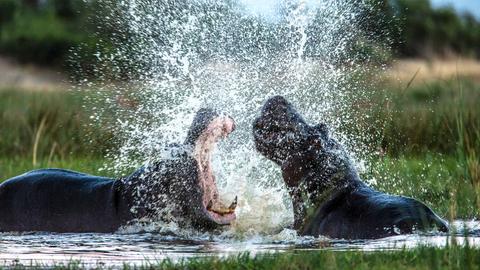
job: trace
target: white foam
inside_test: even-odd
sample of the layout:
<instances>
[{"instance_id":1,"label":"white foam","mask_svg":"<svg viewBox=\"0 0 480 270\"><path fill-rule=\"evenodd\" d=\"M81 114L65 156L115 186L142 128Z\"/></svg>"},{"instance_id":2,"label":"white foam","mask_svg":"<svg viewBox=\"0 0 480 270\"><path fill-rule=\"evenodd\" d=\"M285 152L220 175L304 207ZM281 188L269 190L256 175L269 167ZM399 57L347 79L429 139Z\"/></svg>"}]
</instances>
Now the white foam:
<instances>
[{"instance_id":1,"label":"white foam","mask_svg":"<svg viewBox=\"0 0 480 270\"><path fill-rule=\"evenodd\" d=\"M286 1L274 20L263 19L262 14L243 13L245 9L229 2L200 0L194 1L173 1L124 0L102 2L113 11L108 22L125 35L122 39L112 39L115 46L112 55L102 55L97 72L104 85L89 101L98 104L97 113L91 119L111 128L119 145L106 156L115 164L107 169L119 173L132 169L152 160L166 157L163 149L170 143L183 141L194 114L201 107L212 107L235 118L237 130L224 141L220 142L213 156L213 165L222 200L229 203L238 195L237 220L228 232L242 234L248 232L265 234L277 233L293 221L291 205L277 166L259 155L255 150L251 134L252 123L262 104L269 96L281 94L291 100L310 122L327 122L336 137L346 144L351 153L360 152L365 148L356 140L360 135L335 132L344 125L357 125L350 113L351 103L362 98L362 85L351 79L352 71L359 69L356 55L351 53L350 47L362 33L358 29L363 2L354 1L324 0L313 6L307 1ZM135 72L131 84L110 86L103 67L115 68L119 62L128 63ZM137 106L126 108L117 102L119 97L132 101ZM355 159L361 159L362 155L355 155ZM211 8L198 8L207 5Z\"/></svg>"}]
</instances>

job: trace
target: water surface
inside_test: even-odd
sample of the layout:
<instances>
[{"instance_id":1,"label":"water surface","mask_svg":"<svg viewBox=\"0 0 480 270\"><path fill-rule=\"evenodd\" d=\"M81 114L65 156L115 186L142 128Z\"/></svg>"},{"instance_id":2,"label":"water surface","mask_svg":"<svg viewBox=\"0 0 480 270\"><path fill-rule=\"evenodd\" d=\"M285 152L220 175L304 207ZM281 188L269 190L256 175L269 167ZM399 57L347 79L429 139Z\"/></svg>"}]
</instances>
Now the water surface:
<instances>
[{"instance_id":1,"label":"water surface","mask_svg":"<svg viewBox=\"0 0 480 270\"><path fill-rule=\"evenodd\" d=\"M126 234L96 234L92 233L80 234L29 233L17 234L0 233L0 265L9 265L20 263L26 265L34 264L51 265L70 262L77 259L86 266L120 266L124 264L139 265L154 263L167 258L173 261L209 256L223 257L247 252L253 255L269 253L299 251L332 250L337 251L356 250L369 251L392 250L422 246L429 246L442 247L454 241L462 246L467 240L470 246L480 247L480 222L472 221L455 221L454 226L458 228L458 232L452 235L435 233L408 235L402 235L374 240L359 240L351 241L335 239L304 237L297 237L293 231L286 229L275 235L253 235L249 236L239 235L198 235L187 237L183 236L165 235L150 232L146 233Z\"/></svg>"}]
</instances>

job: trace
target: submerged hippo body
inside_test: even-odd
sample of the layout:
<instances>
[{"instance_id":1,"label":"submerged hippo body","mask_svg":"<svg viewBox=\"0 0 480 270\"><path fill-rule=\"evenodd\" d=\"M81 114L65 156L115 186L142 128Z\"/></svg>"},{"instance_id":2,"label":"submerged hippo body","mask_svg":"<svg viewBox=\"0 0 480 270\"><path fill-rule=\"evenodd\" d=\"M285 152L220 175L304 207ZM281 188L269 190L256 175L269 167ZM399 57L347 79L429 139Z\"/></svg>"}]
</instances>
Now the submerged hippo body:
<instances>
[{"instance_id":1,"label":"submerged hippo body","mask_svg":"<svg viewBox=\"0 0 480 270\"><path fill-rule=\"evenodd\" d=\"M281 166L282 174L292 199L294 211L294 228L304 235L322 235L334 238L355 239L363 239L380 238L400 234L407 234L419 230L424 231L436 228L441 231L448 231L447 223L436 215L433 211L424 204L414 199L406 197L389 195L375 190L363 183L352 163L348 154L338 142L329 136L325 123L314 126L308 125L301 116L286 99L280 96L276 96L269 99L263 107L261 114L255 121L253 129L254 137L257 150L269 159Z\"/></svg>"},{"instance_id":2,"label":"submerged hippo body","mask_svg":"<svg viewBox=\"0 0 480 270\"><path fill-rule=\"evenodd\" d=\"M202 109L197 113L184 144L172 147L172 157L141 168L131 175L120 179L112 179L59 169L46 169L33 171L10 179L0 184L0 231L94 232L115 232L122 226L136 220L152 219L153 220L164 219L163 214L174 218L182 224L191 225L200 229L212 229L220 225L226 225L235 219L235 202L228 208L223 206L218 199L218 194L210 163L211 150L216 141L232 132L234 128L233 120L226 116L221 116L210 110Z\"/></svg>"},{"instance_id":3,"label":"submerged hippo body","mask_svg":"<svg viewBox=\"0 0 480 270\"><path fill-rule=\"evenodd\" d=\"M107 178L103 178L60 169L45 169L30 172L11 179L0 185L0 231L34 231L75 232L87 231L96 232L110 232L114 231L133 217L127 207L131 204L122 195L122 186L119 181Z\"/></svg>"}]
</instances>

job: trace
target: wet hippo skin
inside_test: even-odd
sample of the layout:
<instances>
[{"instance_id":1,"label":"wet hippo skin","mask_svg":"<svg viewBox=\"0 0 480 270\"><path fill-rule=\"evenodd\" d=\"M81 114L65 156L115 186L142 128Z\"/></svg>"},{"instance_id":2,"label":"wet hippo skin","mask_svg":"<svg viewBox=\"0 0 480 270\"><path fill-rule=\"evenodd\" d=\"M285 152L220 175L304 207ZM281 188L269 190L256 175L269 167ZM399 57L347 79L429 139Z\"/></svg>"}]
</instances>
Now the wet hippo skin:
<instances>
[{"instance_id":1,"label":"wet hippo skin","mask_svg":"<svg viewBox=\"0 0 480 270\"><path fill-rule=\"evenodd\" d=\"M303 118L287 100L279 95L269 99L262 108L261 114L255 121L253 125L253 134L257 150L266 157L281 166L283 179L287 185L293 203L294 215L294 228L304 235L321 235L334 238L355 239L363 239L380 238L400 234L407 234L417 231L425 231L435 229L445 232L449 231L447 223L439 217L426 205L414 199L402 196L389 195L375 190L362 182L348 154L338 142L330 136L326 125L322 123L314 126L307 124Z\"/></svg>"},{"instance_id":2,"label":"wet hippo skin","mask_svg":"<svg viewBox=\"0 0 480 270\"><path fill-rule=\"evenodd\" d=\"M211 169L210 160L211 149L213 144L233 131L234 123L232 119L208 109L202 109L196 115L184 143L170 147L171 158L159 161L143 167L129 176L118 179L112 179L59 169L45 169L29 172L5 181L0 186L0 231L94 232L115 232L122 226L136 220L153 219L162 219L165 208L174 209L168 212L179 220L180 224L201 229L211 229L228 224L235 219L235 202L227 208L218 201L219 196Z\"/></svg>"}]
</instances>

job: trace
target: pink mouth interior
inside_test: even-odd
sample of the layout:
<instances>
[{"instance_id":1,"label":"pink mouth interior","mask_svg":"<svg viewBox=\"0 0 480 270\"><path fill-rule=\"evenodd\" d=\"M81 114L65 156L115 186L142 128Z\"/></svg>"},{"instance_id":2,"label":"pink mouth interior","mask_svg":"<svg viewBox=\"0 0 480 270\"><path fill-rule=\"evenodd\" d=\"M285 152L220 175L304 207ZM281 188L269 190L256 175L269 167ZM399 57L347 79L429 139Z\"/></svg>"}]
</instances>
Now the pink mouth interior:
<instances>
[{"instance_id":1,"label":"pink mouth interior","mask_svg":"<svg viewBox=\"0 0 480 270\"><path fill-rule=\"evenodd\" d=\"M196 141L194 153L194 157L199 165L199 184L203 191L203 205L208 214L213 220L219 224L228 224L235 219L235 212L230 213L220 214L212 209L224 209L228 208L219 201L219 195L212 169L211 162L211 153L215 145L220 139L224 138L234 130L235 126L233 119L227 116L219 116L212 120Z\"/></svg>"}]
</instances>

